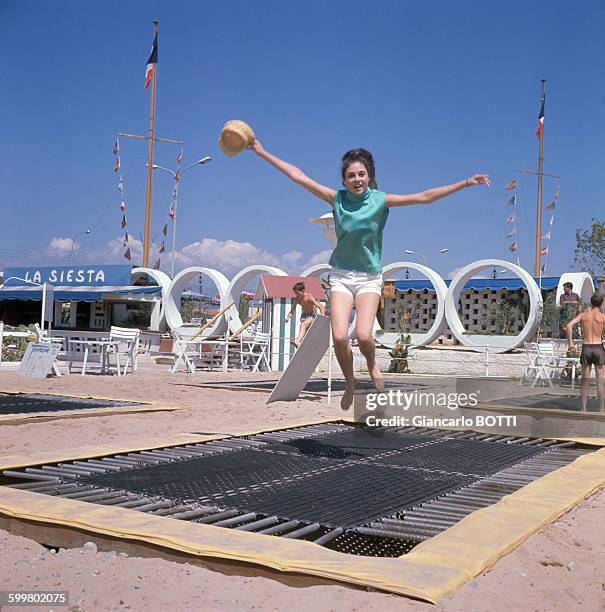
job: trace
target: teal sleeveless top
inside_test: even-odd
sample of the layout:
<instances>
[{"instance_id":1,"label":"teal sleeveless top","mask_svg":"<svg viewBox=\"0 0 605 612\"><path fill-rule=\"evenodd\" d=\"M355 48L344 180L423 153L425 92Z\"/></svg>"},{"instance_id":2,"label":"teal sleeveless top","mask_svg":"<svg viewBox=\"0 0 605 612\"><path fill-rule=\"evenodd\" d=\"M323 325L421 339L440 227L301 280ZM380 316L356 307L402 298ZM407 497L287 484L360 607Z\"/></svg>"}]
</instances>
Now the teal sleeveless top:
<instances>
[{"instance_id":1,"label":"teal sleeveless top","mask_svg":"<svg viewBox=\"0 0 605 612\"><path fill-rule=\"evenodd\" d=\"M337 191L333 199L333 211L337 243L329 262L331 266L347 270L375 273L382 271L381 255L382 251L382 237L389 211L386 205L386 193L368 187L365 192L359 196L351 194L347 189Z\"/></svg>"}]
</instances>

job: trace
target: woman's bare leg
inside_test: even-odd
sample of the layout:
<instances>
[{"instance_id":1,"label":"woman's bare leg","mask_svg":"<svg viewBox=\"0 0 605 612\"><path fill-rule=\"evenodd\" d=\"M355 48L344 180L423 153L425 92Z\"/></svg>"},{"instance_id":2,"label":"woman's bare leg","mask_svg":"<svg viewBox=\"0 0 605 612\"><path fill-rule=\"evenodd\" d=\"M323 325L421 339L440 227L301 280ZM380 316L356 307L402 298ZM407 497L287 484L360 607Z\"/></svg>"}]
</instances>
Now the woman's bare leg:
<instances>
[{"instance_id":1,"label":"woman's bare leg","mask_svg":"<svg viewBox=\"0 0 605 612\"><path fill-rule=\"evenodd\" d=\"M373 327L380 299L379 294L367 292L367 293L358 294L355 301L356 315L356 335L360 350L366 359L368 370L377 391L382 392L385 387L384 379L380 370L375 361L375 345L373 335Z\"/></svg>"},{"instance_id":2,"label":"woman's bare leg","mask_svg":"<svg viewBox=\"0 0 605 612\"><path fill-rule=\"evenodd\" d=\"M348 332L350 317L353 306L353 298L350 294L339 291L333 291L331 294L330 305L330 316L335 355L345 378L346 384L345 392L341 400L341 408L345 410L349 409L353 401L355 383L353 369L353 358L348 336Z\"/></svg>"}]
</instances>

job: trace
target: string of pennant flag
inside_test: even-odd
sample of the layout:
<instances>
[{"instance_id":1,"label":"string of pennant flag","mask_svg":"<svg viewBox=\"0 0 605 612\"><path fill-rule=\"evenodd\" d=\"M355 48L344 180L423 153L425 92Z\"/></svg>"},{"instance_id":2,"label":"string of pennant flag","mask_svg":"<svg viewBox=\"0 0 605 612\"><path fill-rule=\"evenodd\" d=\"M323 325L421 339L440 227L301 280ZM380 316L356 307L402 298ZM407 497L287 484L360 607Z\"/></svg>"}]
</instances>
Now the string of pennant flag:
<instances>
[{"instance_id":1,"label":"string of pennant flag","mask_svg":"<svg viewBox=\"0 0 605 612\"><path fill-rule=\"evenodd\" d=\"M549 252L549 248L550 244L555 214L553 211L557 208L559 196L559 189L557 186L553 199L546 207L546 211L550 213L547 224L548 226L547 232L541 236L541 243L540 256L545 258L541 265L541 270L543 275L545 273ZM544 245L544 240L547 243Z\"/></svg>"},{"instance_id":2,"label":"string of pennant flag","mask_svg":"<svg viewBox=\"0 0 605 612\"><path fill-rule=\"evenodd\" d=\"M516 254L516 265L521 266L518 253L517 230L516 222L517 220L517 214L516 210L518 194L517 191L517 180L513 179L505 185L505 190L509 191L514 190L514 194L508 198L507 205L508 207L513 209L512 213L506 218L506 222L512 225L512 228L507 235L507 238L512 238L513 242L508 247L509 251Z\"/></svg>"},{"instance_id":3,"label":"string of pennant flag","mask_svg":"<svg viewBox=\"0 0 605 612\"><path fill-rule=\"evenodd\" d=\"M113 171L118 174L118 189L120 196L120 205L121 219L120 223L121 229L125 232L122 244L123 247L127 247L124 253L124 257L130 261L132 256L129 244L130 239L127 227L126 204L125 195L124 178L121 172L120 145L119 138L116 138L113 150L114 158L115 157Z\"/></svg>"},{"instance_id":4,"label":"string of pennant flag","mask_svg":"<svg viewBox=\"0 0 605 612\"><path fill-rule=\"evenodd\" d=\"M506 237L514 240L508 245L508 250L512 253L516 253L516 264L520 266L520 262L518 254L517 227L517 213L516 209L518 202L518 192L517 194L518 182L514 179L505 184L505 190L509 191L514 190L515 192L507 201L507 206L514 210L506 217L506 222L512 226ZM546 266L552 232L552 228L554 221L554 212L557 208L559 195L559 188L557 188L552 200L546 207L546 211L550 213L547 223L548 229L546 233L541 236L541 241L540 256L545 258L541 266L542 273L544 273Z\"/></svg>"},{"instance_id":5,"label":"string of pennant flag","mask_svg":"<svg viewBox=\"0 0 605 612\"><path fill-rule=\"evenodd\" d=\"M121 215L120 226L124 232L124 236L122 242L122 246L127 248L122 255L128 260L132 261L132 254L130 246L131 236L128 231L127 220L124 178L121 172L120 145L119 138L116 138L113 150L114 158L114 172L118 173L118 189L120 196L120 211ZM177 167L177 171L175 175L175 183L171 195L167 213L168 219L164 224L162 231L163 238L157 252L161 255L166 251L165 240L168 233L168 225L170 221L174 223L176 216L176 203L178 195L178 182L180 179L180 165L183 158L183 148L182 145L176 157ZM161 264L161 257L158 257L153 267L155 269L159 269Z\"/></svg>"}]
</instances>

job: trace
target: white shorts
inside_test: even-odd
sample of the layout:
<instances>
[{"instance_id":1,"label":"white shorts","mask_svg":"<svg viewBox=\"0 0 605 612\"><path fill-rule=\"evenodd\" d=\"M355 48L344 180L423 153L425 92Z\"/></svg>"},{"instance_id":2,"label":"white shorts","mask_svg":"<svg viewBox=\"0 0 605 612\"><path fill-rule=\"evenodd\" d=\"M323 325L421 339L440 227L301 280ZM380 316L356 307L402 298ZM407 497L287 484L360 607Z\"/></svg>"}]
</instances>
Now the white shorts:
<instances>
[{"instance_id":1,"label":"white shorts","mask_svg":"<svg viewBox=\"0 0 605 612\"><path fill-rule=\"evenodd\" d=\"M347 270L336 268L332 268L329 274L330 292L342 292L350 295L354 298L357 295L365 293L374 293L380 296L382 292L383 281L381 272L375 273L368 273L364 272Z\"/></svg>"}]
</instances>

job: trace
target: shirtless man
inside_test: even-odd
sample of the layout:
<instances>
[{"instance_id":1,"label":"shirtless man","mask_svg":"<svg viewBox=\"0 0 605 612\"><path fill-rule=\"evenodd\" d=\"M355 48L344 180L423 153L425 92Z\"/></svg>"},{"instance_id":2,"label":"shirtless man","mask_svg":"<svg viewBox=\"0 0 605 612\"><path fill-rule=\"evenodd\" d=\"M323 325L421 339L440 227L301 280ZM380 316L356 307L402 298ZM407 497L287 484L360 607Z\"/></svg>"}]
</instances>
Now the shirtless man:
<instances>
[{"instance_id":1,"label":"shirtless man","mask_svg":"<svg viewBox=\"0 0 605 612\"><path fill-rule=\"evenodd\" d=\"M311 294L306 292L304 283L300 282L293 286L295 297L293 301L291 310L286 317L286 322L290 320L297 306L300 305L302 309L301 319L301 323L298 336L292 343L298 348L317 314L315 309L319 310L321 315L325 315L325 310L323 305L319 304L315 298Z\"/></svg>"},{"instance_id":2,"label":"shirtless man","mask_svg":"<svg viewBox=\"0 0 605 612\"><path fill-rule=\"evenodd\" d=\"M591 368L594 364L596 374L597 390L600 411L605 412L605 387L604 383L605 365L605 350L602 339L605 322L605 315L600 311L603 301L603 297L595 293L591 298L591 308L587 311L581 313L566 325L569 350L576 350L572 339L573 328L577 323L581 323L583 335L583 343L580 361L582 368L581 400L583 412L587 410L589 379Z\"/></svg>"}]
</instances>

